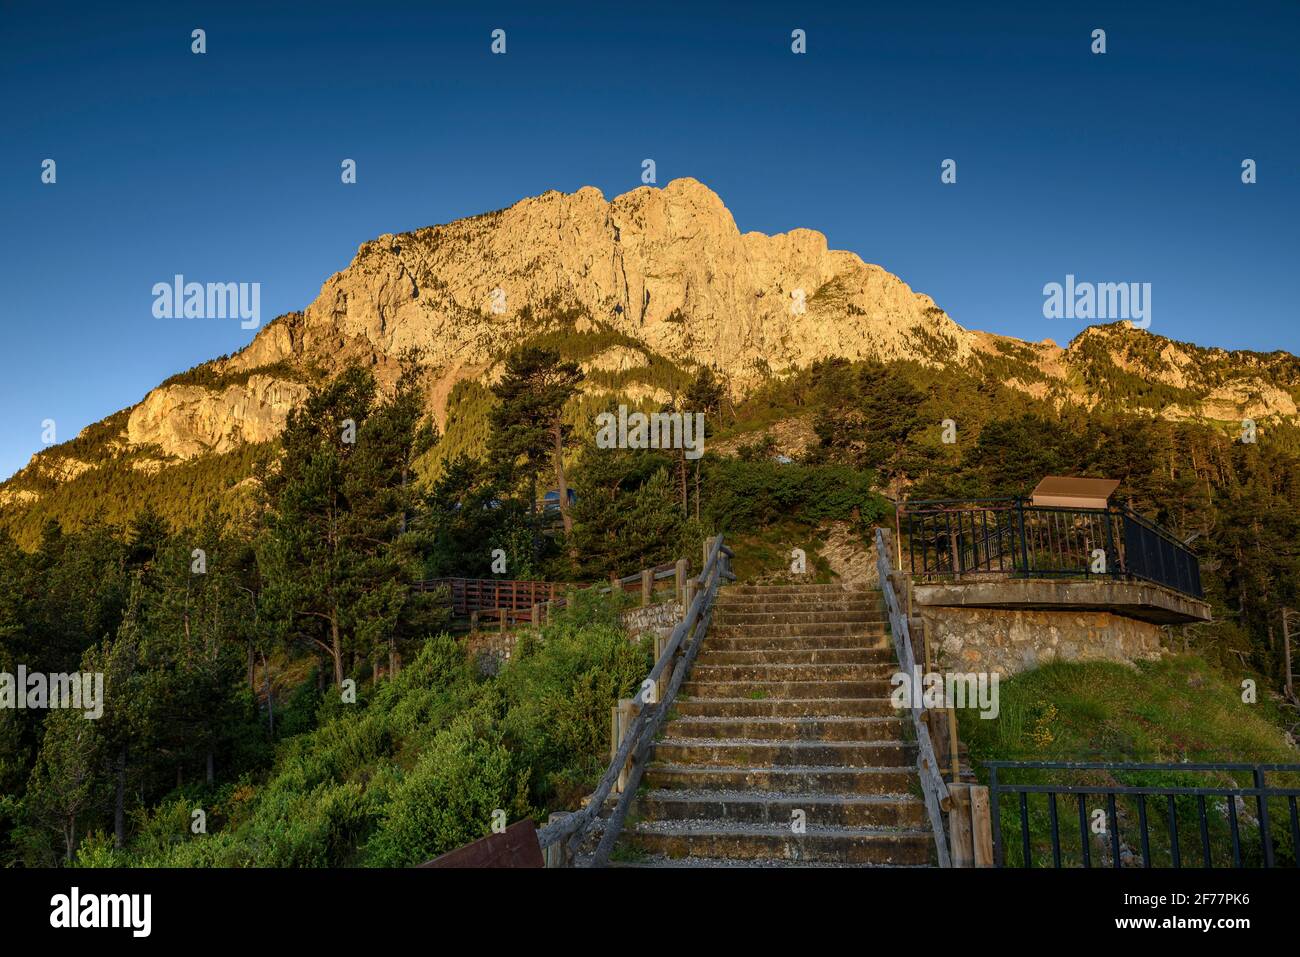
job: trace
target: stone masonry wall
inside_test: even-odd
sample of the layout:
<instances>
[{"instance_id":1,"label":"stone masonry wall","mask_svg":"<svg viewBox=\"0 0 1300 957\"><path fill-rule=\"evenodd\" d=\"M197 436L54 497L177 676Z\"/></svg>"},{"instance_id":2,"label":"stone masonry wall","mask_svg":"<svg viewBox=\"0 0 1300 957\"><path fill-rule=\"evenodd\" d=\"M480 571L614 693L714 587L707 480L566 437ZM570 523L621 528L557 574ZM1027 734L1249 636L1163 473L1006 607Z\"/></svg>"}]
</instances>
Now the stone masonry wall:
<instances>
[{"instance_id":1,"label":"stone masonry wall","mask_svg":"<svg viewBox=\"0 0 1300 957\"><path fill-rule=\"evenodd\" d=\"M1127 663L1161 657L1161 625L1101 611L1054 611L943 607L921 608L927 638L939 656L937 666L944 670L968 672L996 672L1007 676L1055 661L1113 661Z\"/></svg>"},{"instance_id":2,"label":"stone masonry wall","mask_svg":"<svg viewBox=\"0 0 1300 957\"><path fill-rule=\"evenodd\" d=\"M681 618L681 603L675 600L671 600L631 609L623 613L622 620L628 631L629 637L635 639L648 632L661 636L668 636Z\"/></svg>"}]
</instances>

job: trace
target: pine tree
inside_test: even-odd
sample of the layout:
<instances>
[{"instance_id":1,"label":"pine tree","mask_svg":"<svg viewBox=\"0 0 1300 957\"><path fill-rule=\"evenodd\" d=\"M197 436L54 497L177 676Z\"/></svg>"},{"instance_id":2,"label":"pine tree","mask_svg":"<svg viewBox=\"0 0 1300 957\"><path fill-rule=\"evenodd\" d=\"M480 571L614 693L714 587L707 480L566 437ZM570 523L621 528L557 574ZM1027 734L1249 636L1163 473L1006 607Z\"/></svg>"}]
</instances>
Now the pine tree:
<instances>
[{"instance_id":1,"label":"pine tree","mask_svg":"<svg viewBox=\"0 0 1300 957\"><path fill-rule=\"evenodd\" d=\"M522 346L506 357L504 376L491 389L498 402L489 416L493 432L489 444L489 453L508 474L518 469L529 482L530 494L534 501L536 479L549 460L556 479L560 513L566 538L571 535L573 526L568 499L568 486L563 459L571 429L563 420L564 404L576 394L584 376L577 362L563 361L558 351L534 346Z\"/></svg>"}]
</instances>

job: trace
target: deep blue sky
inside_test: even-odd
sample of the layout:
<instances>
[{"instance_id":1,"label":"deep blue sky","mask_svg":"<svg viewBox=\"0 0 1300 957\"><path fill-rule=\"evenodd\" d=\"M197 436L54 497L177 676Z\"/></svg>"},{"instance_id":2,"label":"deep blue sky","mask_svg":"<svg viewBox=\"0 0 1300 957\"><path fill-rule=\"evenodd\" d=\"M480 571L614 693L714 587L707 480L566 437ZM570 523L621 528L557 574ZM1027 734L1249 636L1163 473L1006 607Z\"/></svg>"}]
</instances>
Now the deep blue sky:
<instances>
[{"instance_id":1,"label":"deep blue sky","mask_svg":"<svg viewBox=\"0 0 1300 957\"><path fill-rule=\"evenodd\" d=\"M963 326L1064 343L1085 323L1042 318L1042 285L1073 273L1081 279L1153 283L1153 333L1227 347L1300 350L1294 292L1300 259L1300 3L1239 3L743 3L731 10L706 4L345 2L273 3L45 3L0 1L0 382L0 475L8 475L41 446L41 419L56 419L60 439L139 398L169 374L241 347L253 336L235 321L154 319L150 287L178 272L201 281L261 281L263 321L305 305L366 239L509 205L523 196L595 184L608 198L639 185L642 158L656 159L660 186L680 175L696 176L721 194L743 231L812 227L929 294ZM957 185L939 184L940 161L958 160ZM358 185L338 181L343 158L358 160ZM489 54L489 33L507 29L508 54ZM1259 184L1241 185L1240 161L1258 161ZM1090 31L1106 28L1109 53L1090 54ZM40 184L40 162L58 161L58 185ZM190 54L193 28L207 29L208 54ZM790 53L790 31L807 30L808 54Z\"/></svg>"}]
</instances>

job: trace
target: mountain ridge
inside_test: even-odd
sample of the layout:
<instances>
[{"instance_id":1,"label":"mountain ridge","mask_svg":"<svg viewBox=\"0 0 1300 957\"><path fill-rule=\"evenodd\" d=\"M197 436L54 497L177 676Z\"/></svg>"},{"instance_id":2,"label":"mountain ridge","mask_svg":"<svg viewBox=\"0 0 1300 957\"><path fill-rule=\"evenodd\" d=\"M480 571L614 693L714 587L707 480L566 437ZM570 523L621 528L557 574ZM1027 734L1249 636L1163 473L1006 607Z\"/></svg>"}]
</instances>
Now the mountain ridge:
<instances>
[{"instance_id":1,"label":"mountain ridge","mask_svg":"<svg viewBox=\"0 0 1300 957\"><path fill-rule=\"evenodd\" d=\"M683 177L658 188L643 186L608 200L590 185L568 194L553 190L495 211L363 242L348 266L330 276L310 305L265 324L245 349L171 377L129 407L85 429L76 441L45 449L0 487L0 506L21 507L51 481L64 481L102 463L67 449L90 434L102 437L93 454L132 458L132 468L148 471L274 439L309 388L353 362L371 366L382 388L395 381L402 352L417 348L428 371L428 409L442 429L458 382L490 381L507 349L540 333L573 333L607 345L584 359L590 393L617 392L637 401L664 401L669 393L650 370L656 358L687 370L711 366L735 395L824 359L911 361L938 366L979 364L1012 387L1059 405L1106 406L1115 380L1134 380L1145 410L1169 418L1296 418L1300 389L1300 360L1288 353L1233 351L1182 343L1119 323L1087 327L1065 347L965 329L925 294L853 252L830 249L824 234L803 227L772 235L740 231L721 198L700 181Z\"/></svg>"}]
</instances>

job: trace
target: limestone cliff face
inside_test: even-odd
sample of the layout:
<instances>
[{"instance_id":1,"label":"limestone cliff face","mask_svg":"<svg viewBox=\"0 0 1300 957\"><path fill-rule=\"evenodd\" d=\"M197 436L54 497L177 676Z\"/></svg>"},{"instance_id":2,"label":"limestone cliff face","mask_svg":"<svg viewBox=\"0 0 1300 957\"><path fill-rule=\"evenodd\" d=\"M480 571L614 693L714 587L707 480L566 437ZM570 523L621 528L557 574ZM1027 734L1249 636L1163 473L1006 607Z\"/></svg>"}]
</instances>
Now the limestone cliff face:
<instances>
[{"instance_id":1,"label":"limestone cliff face","mask_svg":"<svg viewBox=\"0 0 1300 957\"><path fill-rule=\"evenodd\" d=\"M1019 365L1000 374L1008 385L1058 403L1094 404L1109 374L1133 376L1177 390L1161 415L1228 418L1296 415L1300 360L1286 354L1231 353L1182 344L1118 325L1088 329L1067 348L968 331L897 277L849 252L829 250L824 235L804 228L781 234L741 233L721 198L695 179L678 179L661 188L641 187L608 201L593 187L525 199L504 210L365 242L348 268L328 278L314 302L265 326L244 351L201 367L201 374L152 390L118 425L115 416L104 455L150 448L133 468L151 470L176 460L274 438L308 389L299 381L358 361L373 369L382 388L393 382L402 351L417 346L430 369L429 407L442 427L450 388L461 378L494 379L500 356L525 338L568 322L579 333L599 327L631 340L583 361L585 369L619 373L649 365L651 352L685 367L708 364L740 394L767 377L829 357L896 359L958 365L1014 355ZM75 460L56 448L35 456L30 472L58 478L98 464ZM667 399L662 388L630 377L620 389L631 398ZM600 393L608 388L592 380L587 387Z\"/></svg>"},{"instance_id":2,"label":"limestone cliff face","mask_svg":"<svg viewBox=\"0 0 1300 957\"><path fill-rule=\"evenodd\" d=\"M684 364L707 364L723 371L740 390L769 371L778 373L826 357L926 358L938 340L947 359L959 361L970 354L972 337L924 296L878 266L866 264L853 253L829 250L823 235L803 228L775 236L741 232L718 196L696 180L679 178L662 189L643 187L608 201L591 186L570 194L550 192L497 212L366 243L348 268L330 278L290 333L267 328L250 350L257 355L232 359L232 367L252 367L298 351L335 361L364 355L381 362L412 346L421 347L429 364L443 368L480 366L538 327L539 317L576 310Z\"/></svg>"},{"instance_id":3,"label":"limestone cliff face","mask_svg":"<svg viewBox=\"0 0 1300 957\"><path fill-rule=\"evenodd\" d=\"M265 441L275 438L284 427L289 411L307 396L307 386L262 375L251 375L245 384L213 390L203 386L179 385L161 387L153 391L131 411L126 428L127 439L132 446L156 445L166 454L187 458L207 452L227 452L244 443Z\"/></svg>"}]
</instances>

